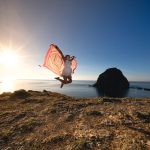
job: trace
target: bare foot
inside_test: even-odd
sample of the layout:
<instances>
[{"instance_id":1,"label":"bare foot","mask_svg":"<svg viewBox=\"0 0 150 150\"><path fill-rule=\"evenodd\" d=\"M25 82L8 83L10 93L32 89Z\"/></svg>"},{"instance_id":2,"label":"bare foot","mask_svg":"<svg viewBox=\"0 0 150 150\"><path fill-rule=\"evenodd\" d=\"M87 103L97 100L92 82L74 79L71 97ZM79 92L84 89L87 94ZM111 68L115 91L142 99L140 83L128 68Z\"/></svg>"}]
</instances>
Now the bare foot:
<instances>
[{"instance_id":1,"label":"bare foot","mask_svg":"<svg viewBox=\"0 0 150 150\"><path fill-rule=\"evenodd\" d=\"M60 78L58 77L54 78L54 79L58 80Z\"/></svg>"}]
</instances>

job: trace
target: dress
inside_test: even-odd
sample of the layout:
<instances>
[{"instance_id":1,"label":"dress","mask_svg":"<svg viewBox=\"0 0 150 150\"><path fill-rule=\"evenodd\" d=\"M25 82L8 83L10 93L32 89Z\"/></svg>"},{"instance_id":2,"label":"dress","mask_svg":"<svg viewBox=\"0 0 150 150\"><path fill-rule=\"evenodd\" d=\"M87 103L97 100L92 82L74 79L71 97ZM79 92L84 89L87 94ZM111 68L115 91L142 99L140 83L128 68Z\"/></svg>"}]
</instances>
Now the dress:
<instances>
[{"instance_id":1,"label":"dress","mask_svg":"<svg viewBox=\"0 0 150 150\"><path fill-rule=\"evenodd\" d=\"M72 62L68 60L67 59L64 63L64 68L62 72L62 76L67 76L65 77L70 76L71 76L72 70L71 68Z\"/></svg>"}]
</instances>

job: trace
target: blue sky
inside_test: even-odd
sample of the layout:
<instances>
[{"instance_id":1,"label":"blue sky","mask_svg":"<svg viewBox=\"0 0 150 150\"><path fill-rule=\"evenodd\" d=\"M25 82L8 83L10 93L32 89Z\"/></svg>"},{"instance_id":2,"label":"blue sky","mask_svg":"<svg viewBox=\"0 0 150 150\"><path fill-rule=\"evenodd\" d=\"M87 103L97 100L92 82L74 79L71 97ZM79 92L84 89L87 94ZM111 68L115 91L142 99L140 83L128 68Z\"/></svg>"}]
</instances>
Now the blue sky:
<instances>
[{"instance_id":1,"label":"blue sky","mask_svg":"<svg viewBox=\"0 0 150 150\"><path fill-rule=\"evenodd\" d=\"M48 70L38 67L38 65L43 63L44 57L50 43L56 43L65 54L76 55L78 62L78 67L74 75L74 79L96 80L98 75L110 67L116 67L122 70L125 76L130 80L146 81L150 81L150 34L150 1L146 0L0 0L0 44L7 47L11 46L14 51L17 50L20 56L20 66L14 67L11 72L4 68L0 70L1 75L4 76L8 74L17 78L33 78L52 79L56 76Z\"/></svg>"}]
</instances>

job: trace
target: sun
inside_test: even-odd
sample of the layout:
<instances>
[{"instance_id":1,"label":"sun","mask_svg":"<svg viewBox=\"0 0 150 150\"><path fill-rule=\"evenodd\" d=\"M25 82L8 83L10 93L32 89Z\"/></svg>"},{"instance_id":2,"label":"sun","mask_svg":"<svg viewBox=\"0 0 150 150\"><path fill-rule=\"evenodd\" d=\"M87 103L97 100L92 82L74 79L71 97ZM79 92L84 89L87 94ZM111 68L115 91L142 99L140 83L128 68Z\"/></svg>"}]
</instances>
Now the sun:
<instances>
[{"instance_id":1,"label":"sun","mask_svg":"<svg viewBox=\"0 0 150 150\"><path fill-rule=\"evenodd\" d=\"M14 51L10 49L6 49L0 53L0 64L7 66L13 67L11 66L16 66L18 62L18 54Z\"/></svg>"}]
</instances>

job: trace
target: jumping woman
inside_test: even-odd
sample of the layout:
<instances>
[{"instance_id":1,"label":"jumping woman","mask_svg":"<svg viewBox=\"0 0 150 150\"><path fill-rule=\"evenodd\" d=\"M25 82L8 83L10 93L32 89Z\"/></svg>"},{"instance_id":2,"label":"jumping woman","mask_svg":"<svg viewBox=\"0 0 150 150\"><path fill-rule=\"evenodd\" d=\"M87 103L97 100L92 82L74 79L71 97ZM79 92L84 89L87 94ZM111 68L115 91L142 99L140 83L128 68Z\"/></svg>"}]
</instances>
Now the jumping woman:
<instances>
[{"instance_id":1,"label":"jumping woman","mask_svg":"<svg viewBox=\"0 0 150 150\"><path fill-rule=\"evenodd\" d=\"M77 62L74 56L66 55L64 56L62 52L58 47L59 46L57 46L53 44L51 44L49 49L46 55L44 63L43 67L44 66L46 67L55 73L56 74L60 76L61 77L58 77L54 78L61 82L61 86L60 87L62 88L64 84L68 84L72 82L72 75L74 72L74 71L77 67ZM62 77L63 79L59 78Z\"/></svg>"}]
</instances>

